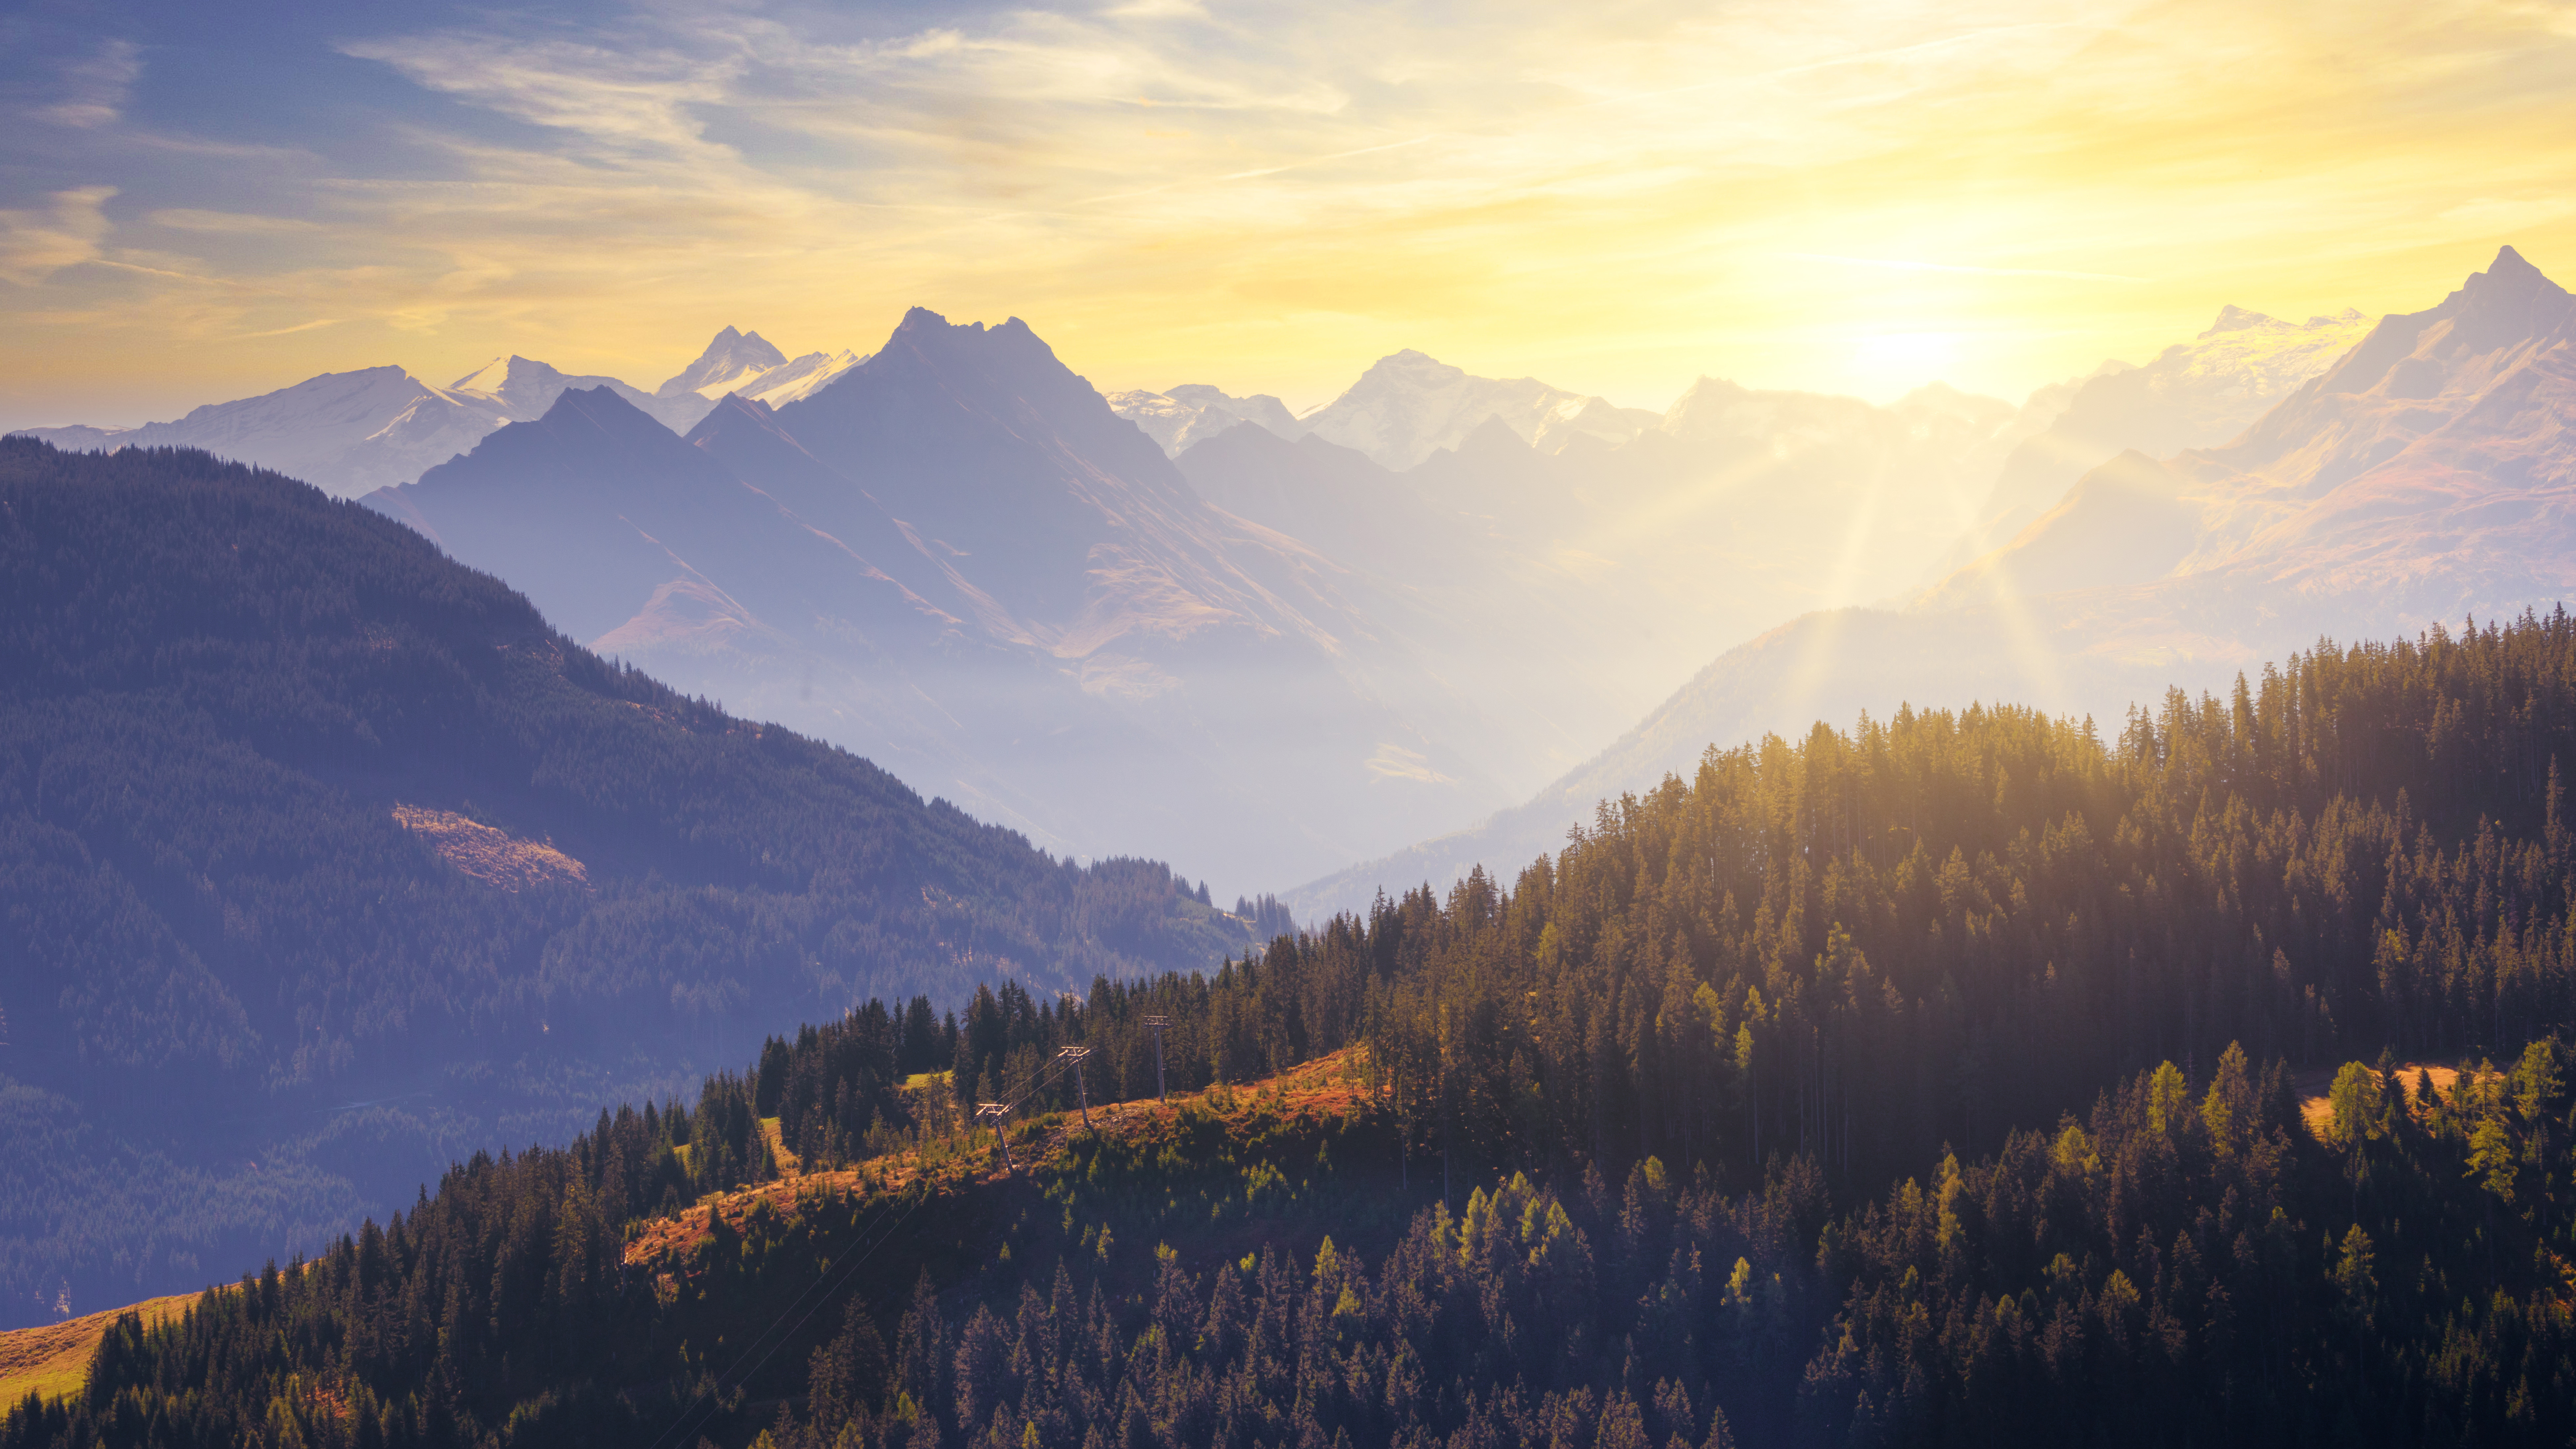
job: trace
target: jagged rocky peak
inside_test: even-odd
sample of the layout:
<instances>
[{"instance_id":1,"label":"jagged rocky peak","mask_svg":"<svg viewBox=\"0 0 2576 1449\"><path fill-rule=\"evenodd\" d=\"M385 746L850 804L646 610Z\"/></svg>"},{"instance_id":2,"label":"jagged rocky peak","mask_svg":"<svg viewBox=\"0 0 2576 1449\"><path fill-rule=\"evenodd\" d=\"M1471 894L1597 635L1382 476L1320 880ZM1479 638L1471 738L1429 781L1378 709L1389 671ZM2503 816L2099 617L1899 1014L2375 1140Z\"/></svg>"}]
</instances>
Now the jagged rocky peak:
<instances>
[{"instance_id":1,"label":"jagged rocky peak","mask_svg":"<svg viewBox=\"0 0 2576 1449\"><path fill-rule=\"evenodd\" d=\"M909 308L891 335L889 346L906 341L918 345L947 345L982 356L1014 356L1057 361L1051 347L1023 320L1013 315L997 325L979 322L951 323L945 316L920 305Z\"/></svg>"},{"instance_id":2,"label":"jagged rocky peak","mask_svg":"<svg viewBox=\"0 0 2576 1449\"><path fill-rule=\"evenodd\" d=\"M2487 269L2471 275L2437 310L2473 322L2478 332L2498 338L2535 335L2558 324L2568 313L2572 297L2508 245L2501 248Z\"/></svg>"},{"instance_id":3,"label":"jagged rocky peak","mask_svg":"<svg viewBox=\"0 0 2576 1449\"><path fill-rule=\"evenodd\" d=\"M1108 446L1112 453L1135 438L1089 381L1066 366L1042 337L1016 316L998 324L954 323L926 307L910 308L883 347L851 374L869 382L847 393L843 406L856 405L875 388L925 387L997 418L1022 408L1065 435ZM818 397L798 406L809 407L824 400Z\"/></svg>"}]
</instances>

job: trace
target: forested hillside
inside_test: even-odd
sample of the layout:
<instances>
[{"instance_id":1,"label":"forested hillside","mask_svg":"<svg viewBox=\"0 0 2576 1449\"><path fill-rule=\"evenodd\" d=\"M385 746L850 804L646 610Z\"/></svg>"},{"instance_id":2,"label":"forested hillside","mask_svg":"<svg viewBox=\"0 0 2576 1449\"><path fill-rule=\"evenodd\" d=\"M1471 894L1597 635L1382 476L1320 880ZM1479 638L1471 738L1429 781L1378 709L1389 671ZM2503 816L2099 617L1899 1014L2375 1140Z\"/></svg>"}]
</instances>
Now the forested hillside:
<instances>
[{"instance_id":1,"label":"forested hillside","mask_svg":"<svg viewBox=\"0 0 2576 1449\"><path fill-rule=\"evenodd\" d=\"M1079 1003L983 992L954 1023L874 1003L705 1083L694 1110L619 1109L571 1149L468 1162L398 1222L209 1298L182 1324L112 1333L80 1400L17 1410L0 1445L696 1443L919 1449L1418 1445L1716 1449L1748 1444L2564 1444L2576 1406L2576 915L2560 770L2576 715L2576 621L2557 615L2393 645L2316 649L2225 700L2172 700L2109 735L2007 709L1921 715L1710 756L1695 779L1604 807L1596 827L1516 878L1409 895L1203 976L1102 981ZM1251 1080L1338 1050L1355 1091L1329 1112L1267 1088L1108 1117L1102 1099L1151 1095L1154 1015L1172 1088ZM1020 1176L983 1175L958 1109L980 1099L1017 1103ZM781 1172L758 1124L767 1116L813 1174L707 1215L690 1197ZM1056 1049L1084 1044L1097 1123L1082 1127ZM2461 1069L2395 1070L2402 1053Z\"/></svg>"},{"instance_id":2,"label":"forested hillside","mask_svg":"<svg viewBox=\"0 0 2576 1449\"><path fill-rule=\"evenodd\" d=\"M196 1286L229 1268L380 1215L451 1159L492 1140L567 1140L603 1101L671 1091L801 1019L829 1018L870 992L960 995L976 980L1017 980L1044 994L1091 979L1208 964L1249 942L1248 929L1158 864L1120 860L1079 868L912 791L863 759L685 697L566 641L516 592L451 562L402 525L279 476L166 449L79 456L15 438L0 444L0 1040L0 1325Z\"/></svg>"}]
</instances>

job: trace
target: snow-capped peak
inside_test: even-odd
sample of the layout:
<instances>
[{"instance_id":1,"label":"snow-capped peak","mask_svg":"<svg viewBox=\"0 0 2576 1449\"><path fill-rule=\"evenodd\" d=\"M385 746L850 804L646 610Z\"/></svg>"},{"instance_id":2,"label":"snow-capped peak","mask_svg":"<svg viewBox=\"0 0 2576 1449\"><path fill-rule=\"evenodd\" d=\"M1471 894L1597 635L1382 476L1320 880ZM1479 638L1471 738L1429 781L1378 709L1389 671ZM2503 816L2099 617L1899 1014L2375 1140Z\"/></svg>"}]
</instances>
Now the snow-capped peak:
<instances>
[{"instance_id":1,"label":"snow-capped peak","mask_svg":"<svg viewBox=\"0 0 2576 1449\"><path fill-rule=\"evenodd\" d=\"M539 414L562 390L567 376L551 365L513 354L498 358L449 385L450 392L467 393L499 402L515 416L533 409Z\"/></svg>"},{"instance_id":2,"label":"snow-capped peak","mask_svg":"<svg viewBox=\"0 0 2576 1449\"><path fill-rule=\"evenodd\" d=\"M656 397L669 399L693 392L711 402L740 389L760 376L788 362L786 354L755 332L743 333L729 325L716 334L697 360L657 388Z\"/></svg>"}]
</instances>

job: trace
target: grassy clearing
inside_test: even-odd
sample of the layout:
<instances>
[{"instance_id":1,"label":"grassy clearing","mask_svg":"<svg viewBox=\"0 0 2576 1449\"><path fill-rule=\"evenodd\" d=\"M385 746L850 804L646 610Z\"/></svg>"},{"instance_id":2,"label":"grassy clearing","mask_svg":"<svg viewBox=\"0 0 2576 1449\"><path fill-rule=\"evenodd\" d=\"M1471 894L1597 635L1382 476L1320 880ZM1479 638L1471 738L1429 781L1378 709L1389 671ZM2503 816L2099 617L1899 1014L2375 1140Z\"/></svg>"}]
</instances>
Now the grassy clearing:
<instances>
[{"instance_id":1,"label":"grassy clearing","mask_svg":"<svg viewBox=\"0 0 2576 1449\"><path fill-rule=\"evenodd\" d=\"M2333 1111L2328 1094L2339 1067L2317 1068L2295 1074L2292 1079L2293 1089L2299 1094L2302 1119L2312 1134L2323 1140L2331 1127ZM2456 1067L2419 1061L2409 1061L2398 1064L2396 1071L2400 1084L2411 1091L2418 1071L2427 1073L2435 1090L2447 1101L2453 1094L2460 1074Z\"/></svg>"},{"instance_id":2,"label":"grassy clearing","mask_svg":"<svg viewBox=\"0 0 2576 1449\"><path fill-rule=\"evenodd\" d=\"M154 1299L53 1324L0 1333L0 1404L17 1404L32 1390L49 1401L81 1390L91 1357L116 1315L130 1311L143 1313L147 1326L181 1315L196 1300L197 1294L185 1294Z\"/></svg>"}]
</instances>

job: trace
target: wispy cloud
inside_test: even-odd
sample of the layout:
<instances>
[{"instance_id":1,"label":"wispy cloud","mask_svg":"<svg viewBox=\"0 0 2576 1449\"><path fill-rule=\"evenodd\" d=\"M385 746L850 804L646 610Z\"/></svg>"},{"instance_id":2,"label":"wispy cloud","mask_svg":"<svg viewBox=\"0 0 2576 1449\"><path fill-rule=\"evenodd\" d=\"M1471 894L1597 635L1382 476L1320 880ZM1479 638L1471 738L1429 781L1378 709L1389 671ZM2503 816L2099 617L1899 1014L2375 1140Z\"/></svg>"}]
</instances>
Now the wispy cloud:
<instances>
[{"instance_id":1,"label":"wispy cloud","mask_svg":"<svg viewBox=\"0 0 2576 1449\"><path fill-rule=\"evenodd\" d=\"M148 213L144 219L154 225L185 231L234 235L266 235L315 232L321 229L319 223L307 218L259 215L188 208L161 208Z\"/></svg>"},{"instance_id":2,"label":"wispy cloud","mask_svg":"<svg viewBox=\"0 0 2576 1449\"><path fill-rule=\"evenodd\" d=\"M312 331L337 325L343 319L331 318L321 318L282 327L239 334L244 340L291 335Z\"/></svg>"},{"instance_id":3,"label":"wispy cloud","mask_svg":"<svg viewBox=\"0 0 2576 1449\"><path fill-rule=\"evenodd\" d=\"M118 192L114 186L94 185L55 192L44 208L0 210L0 280L32 288L62 269L98 260L110 226L102 208Z\"/></svg>"},{"instance_id":4,"label":"wispy cloud","mask_svg":"<svg viewBox=\"0 0 2576 1449\"><path fill-rule=\"evenodd\" d=\"M59 74L60 98L38 108L35 116L52 124L86 129L108 125L119 119L133 85L142 70L140 47L125 39L110 39L98 45L94 51L63 66Z\"/></svg>"},{"instance_id":5,"label":"wispy cloud","mask_svg":"<svg viewBox=\"0 0 2576 1449\"><path fill-rule=\"evenodd\" d=\"M344 43L339 49L350 56L383 62L426 89L455 96L520 120L571 133L590 143L623 151L691 155L704 152L703 125L690 111L726 100L739 62L696 57L657 47L627 49L557 40L527 41L486 33L447 33Z\"/></svg>"}]
</instances>

